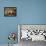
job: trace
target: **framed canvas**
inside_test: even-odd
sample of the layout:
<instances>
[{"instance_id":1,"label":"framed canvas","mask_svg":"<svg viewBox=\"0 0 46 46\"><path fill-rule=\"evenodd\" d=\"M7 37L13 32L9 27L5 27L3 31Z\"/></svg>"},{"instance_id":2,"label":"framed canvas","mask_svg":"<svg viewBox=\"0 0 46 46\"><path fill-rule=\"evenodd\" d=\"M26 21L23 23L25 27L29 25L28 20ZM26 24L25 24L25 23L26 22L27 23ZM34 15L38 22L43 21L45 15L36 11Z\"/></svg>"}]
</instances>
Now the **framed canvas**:
<instances>
[{"instance_id":1,"label":"framed canvas","mask_svg":"<svg viewBox=\"0 0 46 46\"><path fill-rule=\"evenodd\" d=\"M4 16L9 16L7 17L16 16L16 7L4 7Z\"/></svg>"},{"instance_id":2,"label":"framed canvas","mask_svg":"<svg viewBox=\"0 0 46 46\"><path fill-rule=\"evenodd\" d=\"M19 25L18 26L18 33L20 34L19 37L20 40L19 41L23 40L27 40L36 41L46 41L46 25L44 24L39 25L41 24L34 24L36 25L32 24L21 24Z\"/></svg>"}]
</instances>

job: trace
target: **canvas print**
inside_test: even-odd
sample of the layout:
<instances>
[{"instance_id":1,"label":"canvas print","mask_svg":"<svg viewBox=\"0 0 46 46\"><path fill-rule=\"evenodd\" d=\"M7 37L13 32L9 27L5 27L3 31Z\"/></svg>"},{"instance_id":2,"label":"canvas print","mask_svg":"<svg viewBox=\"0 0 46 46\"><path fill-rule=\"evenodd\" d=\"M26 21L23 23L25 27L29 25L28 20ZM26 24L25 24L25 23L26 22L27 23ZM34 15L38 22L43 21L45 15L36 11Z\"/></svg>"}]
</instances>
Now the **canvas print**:
<instances>
[{"instance_id":1,"label":"canvas print","mask_svg":"<svg viewBox=\"0 0 46 46\"><path fill-rule=\"evenodd\" d=\"M19 32L20 30L20 42L21 40L25 40L38 41L46 41L46 25L28 25L24 24L26 25L21 25L19 26L20 28Z\"/></svg>"},{"instance_id":2,"label":"canvas print","mask_svg":"<svg viewBox=\"0 0 46 46\"><path fill-rule=\"evenodd\" d=\"M16 16L16 7L4 7L4 16L9 16L7 17L12 16Z\"/></svg>"}]
</instances>

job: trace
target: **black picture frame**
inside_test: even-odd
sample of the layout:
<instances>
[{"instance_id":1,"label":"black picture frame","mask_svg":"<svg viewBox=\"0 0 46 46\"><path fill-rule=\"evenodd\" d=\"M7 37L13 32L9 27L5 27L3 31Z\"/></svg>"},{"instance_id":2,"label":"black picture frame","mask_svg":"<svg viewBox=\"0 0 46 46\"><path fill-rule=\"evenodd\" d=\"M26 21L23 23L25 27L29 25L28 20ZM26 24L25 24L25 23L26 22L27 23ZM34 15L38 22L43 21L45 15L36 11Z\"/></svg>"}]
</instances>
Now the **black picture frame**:
<instances>
[{"instance_id":1,"label":"black picture frame","mask_svg":"<svg viewBox=\"0 0 46 46\"><path fill-rule=\"evenodd\" d=\"M16 16L17 12L16 14L16 11L17 10L16 7L4 7L4 16L8 17L12 17Z\"/></svg>"}]
</instances>

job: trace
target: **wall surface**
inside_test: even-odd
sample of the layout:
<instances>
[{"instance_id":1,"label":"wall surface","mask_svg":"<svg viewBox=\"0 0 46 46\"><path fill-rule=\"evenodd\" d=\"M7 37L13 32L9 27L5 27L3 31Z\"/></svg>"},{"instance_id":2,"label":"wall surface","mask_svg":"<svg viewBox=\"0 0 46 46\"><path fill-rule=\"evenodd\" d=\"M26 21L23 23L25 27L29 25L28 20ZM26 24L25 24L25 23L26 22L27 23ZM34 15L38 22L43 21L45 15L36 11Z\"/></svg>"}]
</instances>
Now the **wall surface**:
<instances>
[{"instance_id":1,"label":"wall surface","mask_svg":"<svg viewBox=\"0 0 46 46\"><path fill-rule=\"evenodd\" d=\"M7 44L8 43L8 39L7 39L9 32L16 32L17 33L18 32L17 27L18 24L46 24L46 0L3 0L5 1L0 1L0 44ZM4 17L4 7L10 7L9 6L18 8L17 9L17 16L15 17ZM17 43L17 38L16 41Z\"/></svg>"}]
</instances>

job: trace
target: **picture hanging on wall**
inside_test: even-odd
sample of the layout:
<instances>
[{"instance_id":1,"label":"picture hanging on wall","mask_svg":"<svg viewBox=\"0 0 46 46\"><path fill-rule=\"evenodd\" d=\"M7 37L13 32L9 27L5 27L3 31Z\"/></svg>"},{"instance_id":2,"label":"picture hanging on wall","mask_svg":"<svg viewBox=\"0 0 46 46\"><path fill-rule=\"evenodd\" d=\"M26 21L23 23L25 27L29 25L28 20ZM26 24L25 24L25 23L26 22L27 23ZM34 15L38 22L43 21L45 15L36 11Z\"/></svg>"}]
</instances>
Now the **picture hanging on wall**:
<instances>
[{"instance_id":1,"label":"picture hanging on wall","mask_svg":"<svg viewBox=\"0 0 46 46\"><path fill-rule=\"evenodd\" d=\"M4 7L4 16L9 16L7 17L16 16L16 7Z\"/></svg>"}]
</instances>

